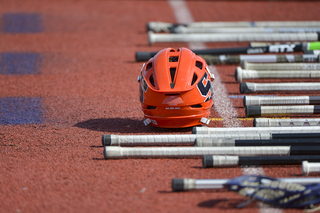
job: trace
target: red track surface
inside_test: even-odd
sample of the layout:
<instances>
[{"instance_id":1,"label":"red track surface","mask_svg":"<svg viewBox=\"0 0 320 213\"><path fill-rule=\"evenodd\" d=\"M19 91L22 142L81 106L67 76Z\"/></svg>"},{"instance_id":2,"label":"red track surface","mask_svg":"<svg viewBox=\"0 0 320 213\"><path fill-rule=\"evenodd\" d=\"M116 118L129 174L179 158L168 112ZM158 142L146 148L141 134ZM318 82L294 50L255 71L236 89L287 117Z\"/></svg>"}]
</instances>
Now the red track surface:
<instances>
[{"instance_id":1,"label":"red track surface","mask_svg":"<svg viewBox=\"0 0 320 213\"><path fill-rule=\"evenodd\" d=\"M191 129L177 130L158 129L153 127L145 127L142 122L143 114L139 108L137 76L143 63L136 63L134 55L136 51L155 51L169 46L174 47L186 46L186 43L157 44L148 46L145 24L150 21L175 22L175 17L167 1L81 1L42 1L3 0L0 5L0 15L4 13L41 13L44 18L44 32L37 34L0 34L0 52L37 52L45 55L38 75L13 76L1 75L0 82L0 97L42 97L44 123L35 125L0 125L0 212L199 212L260 212L255 202L242 209L235 208L246 199L225 190L210 190L175 193L171 191L171 178L232 178L242 174L241 168L217 169L202 169L201 159L141 159L105 160L102 155L101 134L154 134L191 133ZM320 20L320 2L292 1L224 1L187 1L189 8L196 21L228 21L301 20ZM264 166L264 170L267 175L275 177L301 177L301 166ZM239 84L235 82L233 75L235 66L216 66L230 94L239 94ZM207 43L207 47L235 46L244 45L248 43ZM241 100L232 99L240 117L245 116ZM220 121L211 122L211 126L223 126ZM252 126L252 121L245 121L243 126ZM218 117L213 109L211 117Z\"/></svg>"}]
</instances>

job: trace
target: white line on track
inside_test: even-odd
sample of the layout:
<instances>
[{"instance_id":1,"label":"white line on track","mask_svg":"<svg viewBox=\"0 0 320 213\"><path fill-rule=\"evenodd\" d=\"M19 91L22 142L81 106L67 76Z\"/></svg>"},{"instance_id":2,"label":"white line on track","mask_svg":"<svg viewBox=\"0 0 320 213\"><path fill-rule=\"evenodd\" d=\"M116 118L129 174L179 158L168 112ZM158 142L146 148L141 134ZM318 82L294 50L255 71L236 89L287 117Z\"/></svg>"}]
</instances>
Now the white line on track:
<instances>
[{"instance_id":1,"label":"white line on track","mask_svg":"<svg viewBox=\"0 0 320 213\"><path fill-rule=\"evenodd\" d=\"M242 127L241 122L237 119L238 115L236 111L233 107L232 103L225 87L222 83L218 72L214 66L210 66L209 69L214 74L215 78L213 85L214 95L214 104L215 108L218 113L223 119L223 123L225 127ZM188 23L195 22L192 15L186 4L183 0L168 0L169 4L173 10L177 22L186 24ZM246 168L242 168L242 173L247 175L251 174L262 175L266 175L261 167L248 167ZM261 213L272 213L270 212L282 213L282 210L268 207L265 204L259 203L259 208ZM189 49L205 49L205 44L201 42L194 42L189 44Z\"/></svg>"}]
</instances>

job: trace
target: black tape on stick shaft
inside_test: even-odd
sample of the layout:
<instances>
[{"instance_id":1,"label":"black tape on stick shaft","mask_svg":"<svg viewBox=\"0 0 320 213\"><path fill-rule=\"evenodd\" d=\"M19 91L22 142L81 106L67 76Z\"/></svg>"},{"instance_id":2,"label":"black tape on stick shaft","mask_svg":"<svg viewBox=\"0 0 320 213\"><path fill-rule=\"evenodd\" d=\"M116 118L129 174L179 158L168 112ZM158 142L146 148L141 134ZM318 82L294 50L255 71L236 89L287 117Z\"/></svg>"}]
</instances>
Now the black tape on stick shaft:
<instances>
[{"instance_id":1,"label":"black tape on stick shaft","mask_svg":"<svg viewBox=\"0 0 320 213\"><path fill-rule=\"evenodd\" d=\"M235 146L320 146L320 138L304 138L302 139L296 138L292 139L276 139L264 140L266 139L258 140L235 140Z\"/></svg>"},{"instance_id":2,"label":"black tape on stick shaft","mask_svg":"<svg viewBox=\"0 0 320 213\"><path fill-rule=\"evenodd\" d=\"M247 83L240 83L240 92L241 94L253 92L251 91L253 90L249 89L248 85L247 87Z\"/></svg>"},{"instance_id":3,"label":"black tape on stick shaft","mask_svg":"<svg viewBox=\"0 0 320 213\"><path fill-rule=\"evenodd\" d=\"M261 106L246 106L245 109L246 118L247 117L261 116Z\"/></svg>"},{"instance_id":4,"label":"black tape on stick shaft","mask_svg":"<svg viewBox=\"0 0 320 213\"><path fill-rule=\"evenodd\" d=\"M244 157L239 157L238 165L291 165L300 164L304 161L313 162L319 162L320 160L320 155L299 155L295 156L272 156Z\"/></svg>"},{"instance_id":5,"label":"black tape on stick shaft","mask_svg":"<svg viewBox=\"0 0 320 213\"><path fill-rule=\"evenodd\" d=\"M309 96L309 104L312 105L320 105L320 96Z\"/></svg>"},{"instance_id":6,"label":"black tape on stick shaft","mask_svg":"<svg viewBox=\"0 0 320 213\"><path fill-rule=\"evenodd\" d=\"M291 146L290 149L290 155L320 155L320 146Z\"/></svg>"},{"instance_id":7,"label":"black tape on stick shaft","mask_svg":"<svg viewBox=\"0 0 320 213\"><path fill-rule=\"evenodd\" d=\"M320 138L320 133L272 133L272 139L275 139L294 138L292 139L297 138Z\"/></svg>"},{"instance_id":8,"label":"black tape on stick shaft","mask_svg":"<svg viewBox=\"0 0 320 213\"><path fill-rule=\"evenodd\" d=\"M314 108L314 114L320 114L320 105L315 105Z\"/></svg>"}]
</instances>

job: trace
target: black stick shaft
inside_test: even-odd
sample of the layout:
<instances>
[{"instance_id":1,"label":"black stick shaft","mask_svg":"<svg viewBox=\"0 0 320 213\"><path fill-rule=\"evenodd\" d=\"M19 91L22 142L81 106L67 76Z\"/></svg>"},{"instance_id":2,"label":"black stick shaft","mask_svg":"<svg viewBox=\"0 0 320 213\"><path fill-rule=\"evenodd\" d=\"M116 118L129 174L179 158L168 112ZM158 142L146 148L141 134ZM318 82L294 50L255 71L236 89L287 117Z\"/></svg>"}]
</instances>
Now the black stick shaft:
<instances>
[{"instance_id":1,"label":"black stick shaft","mask_svg":"<svg viewBox=\"0 0 320 213\"><path fill-rule=\"evenodd\" d=\"M283 44L257 47L242 47L224 48L210 49L196 50L192 50L195 54L199 55L203 54L204 55L214 55L235 54L259 54L273 52L292 52L303 51L303 45L302 43L300 44L296 44L294 48L290 49L286 48L289 44ZM136 61L147 61L151 58L155 56L158 52L136 52Z\"/></svg>"},{"instance_id":2,"label":"black stick shaft","mask_svg":"<svg viewBox=\"0 0 320 213\"><path fill-rule=\"evenodd\" d=\"M291 146L290 149L290 155L320 155L320 146Z\"/></svg>"},{"instance_id":3,"label":"black stick shaft","mask_svg":"<svg viewBox=\"0 0 320 213\"><path fill-rule=\"evenodd\" d=\"M281 139L261 140L235 140L235 146L320 146L320 138L309 138L303 139L295 138L293 139Z\"/></svg>"},{"instance_id":4,"label":"black stick shaft","mask_svg":"<svg viewBox=\"0 0 320 213\"><path fill-rule=\"evenodd\" d=\"M313 162L320 162L320 155L299 155L295 156L269 156L249 157L239 157L239 160L238 165L291 165L300 164L304 161Z\"/></svg>"},{"instance_id":5,"label":"black stick shaft","mask_svg":"<svg viewBox=\"0 0 320 213\"><path fill-rule=\"evenodd\" d=\"M288 138L286 139L290 138L292 139L303 138L320 138L320 133L272 133L272 139L283 139Z\"/></svg>"}]
</instances>

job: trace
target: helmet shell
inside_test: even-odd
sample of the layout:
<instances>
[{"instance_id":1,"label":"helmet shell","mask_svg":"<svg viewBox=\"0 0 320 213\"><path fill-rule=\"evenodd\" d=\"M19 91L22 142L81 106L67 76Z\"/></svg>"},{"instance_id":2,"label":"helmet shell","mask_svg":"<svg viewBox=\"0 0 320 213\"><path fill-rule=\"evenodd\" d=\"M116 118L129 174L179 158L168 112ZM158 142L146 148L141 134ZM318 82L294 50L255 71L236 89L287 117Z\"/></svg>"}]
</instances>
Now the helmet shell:
<instances>
[{"instance_id":1,"label":"helmet shell","mask_svg":"<svg viewBox=\"0 0 320 213\"><path fill-rule=\"evenodd\" d=\"M145 117L151 119L151 125L160 127L171 128L179 128L193 126L201 124L200 119L204 117L208 117L210 113L210 109L213 104L213 95L212 84L213 78L204 59L196 55L190 50L186 48L180 48L176 50L172 48L167 48L160 51L152 58L148 62L143 65L139 79L140 85L139 90L140 96L141 108L144 113Z\"/></svg>"}]
</instances>

